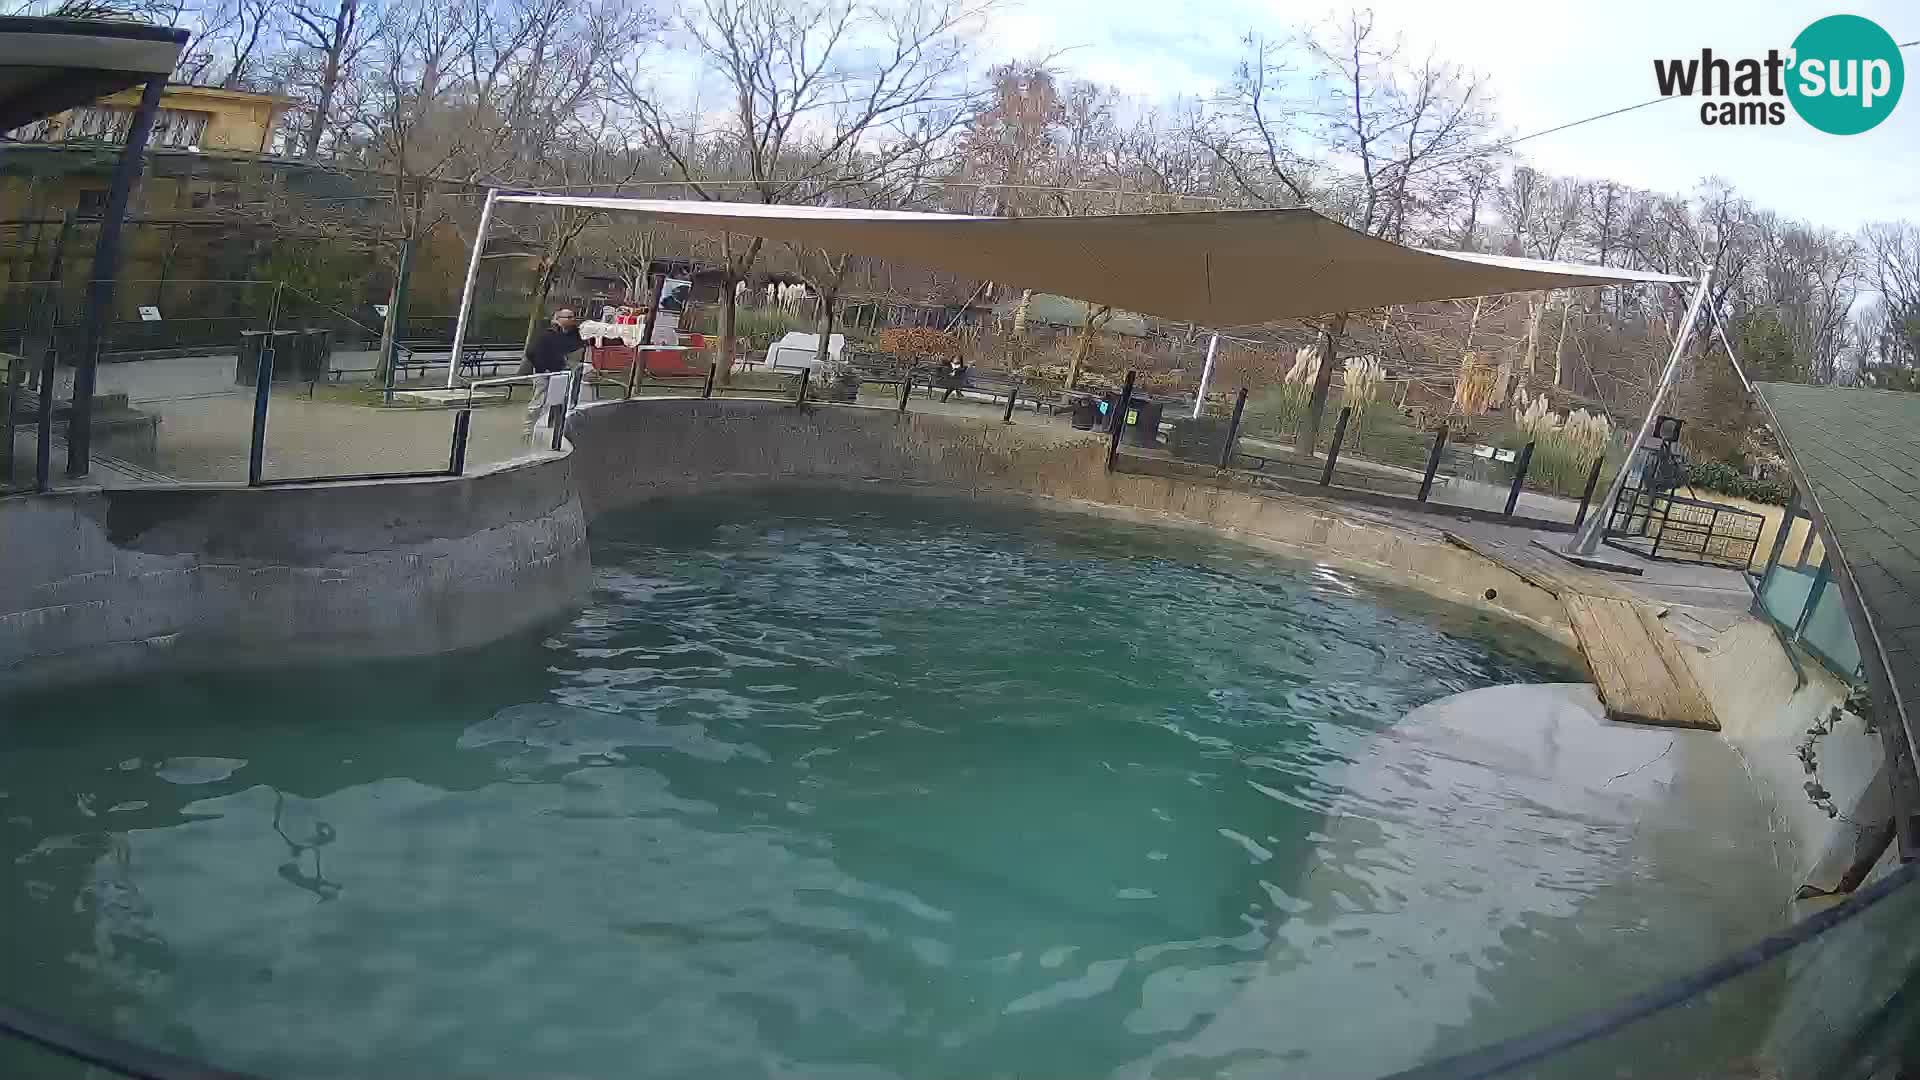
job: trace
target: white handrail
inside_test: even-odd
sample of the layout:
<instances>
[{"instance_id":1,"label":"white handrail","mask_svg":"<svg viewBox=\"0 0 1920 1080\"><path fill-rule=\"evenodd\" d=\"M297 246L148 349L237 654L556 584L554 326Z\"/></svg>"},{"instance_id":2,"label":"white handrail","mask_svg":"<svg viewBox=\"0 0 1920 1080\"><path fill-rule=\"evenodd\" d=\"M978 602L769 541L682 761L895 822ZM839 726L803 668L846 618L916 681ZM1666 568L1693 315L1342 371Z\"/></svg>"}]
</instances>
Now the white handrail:
<instances>
[{"instance_id":1,"label":"white handrail","mask_svg":"<svg viewBox=\"0 0 1920 1080\"><path fill-rule=\"evenodd\" d=\"M476 380L466 384L467 394L465 407L471 408L475 389L489 386L508 385L544 379L555 373L533 373L529 374Z\"/></svg>"}]
</instances>

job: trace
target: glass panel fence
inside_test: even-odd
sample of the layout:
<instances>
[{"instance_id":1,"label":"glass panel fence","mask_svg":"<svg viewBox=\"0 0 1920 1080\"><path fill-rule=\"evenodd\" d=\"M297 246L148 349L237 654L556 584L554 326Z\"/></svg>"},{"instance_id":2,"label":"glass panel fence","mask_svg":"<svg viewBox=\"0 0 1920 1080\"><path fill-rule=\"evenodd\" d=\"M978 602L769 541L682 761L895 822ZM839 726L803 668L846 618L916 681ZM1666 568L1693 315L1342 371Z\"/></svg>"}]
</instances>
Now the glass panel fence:
<instances>
[{"instance_id":1,"label":"glass panel fence","mask_svg":"<svg viewBox=\"0 0 1920 1080\"><path fill-rule=\"evenodd\" d=\"M1833 670L1850 675L1860 670L1861 656L1846 610L1843 592L1830 584L1820 594L1807 614L1801 633L1801 643L1815 653Z\"/></svg>"}]
</instances>

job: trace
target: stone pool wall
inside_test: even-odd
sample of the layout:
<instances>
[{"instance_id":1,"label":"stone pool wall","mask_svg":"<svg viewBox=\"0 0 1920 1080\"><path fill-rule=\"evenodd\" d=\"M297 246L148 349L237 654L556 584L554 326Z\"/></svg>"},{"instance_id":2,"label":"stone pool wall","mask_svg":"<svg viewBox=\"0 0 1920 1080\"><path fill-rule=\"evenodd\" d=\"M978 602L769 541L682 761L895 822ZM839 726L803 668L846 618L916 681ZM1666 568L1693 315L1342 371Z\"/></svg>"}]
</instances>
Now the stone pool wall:
<instances>
[{"instance_id":1,"label":"stone pool wall","mask_svg":"<svg viewBox=\"0 0 1920 1080\"><path fill-rule=\"evenodd\" d=\"M591 586L584 516L567 455L549 455L456 478L257 488L202 486L61 492L0 500L0 691L167 668L201 669L335 658L424 655L483 643L577 606Z\"/></svg>"},{"instance_id":2,"label":"stone pool wall","mask_svg":"<svg viewBox=\"0 0 1920 1080\"><path fill-rule=\"evenodd\" d=\"M931 413L898 413L890 409L839 406L798 409L780 401L644 399L591 405L570 418L567 431L575 450L581 501L588 517L653 499L697 492L792 483L880 485L926 489L975 497L1027 502L1139 521L1203 528L1255 546L1336 563L1352 571L1526 623L1566 644L1572 642L1559 601L1506 570L1439 540L1316 500L1272 497L1169 478L1106 472L1106 440L1086 433Z\"/></svg>"}]
</instances>

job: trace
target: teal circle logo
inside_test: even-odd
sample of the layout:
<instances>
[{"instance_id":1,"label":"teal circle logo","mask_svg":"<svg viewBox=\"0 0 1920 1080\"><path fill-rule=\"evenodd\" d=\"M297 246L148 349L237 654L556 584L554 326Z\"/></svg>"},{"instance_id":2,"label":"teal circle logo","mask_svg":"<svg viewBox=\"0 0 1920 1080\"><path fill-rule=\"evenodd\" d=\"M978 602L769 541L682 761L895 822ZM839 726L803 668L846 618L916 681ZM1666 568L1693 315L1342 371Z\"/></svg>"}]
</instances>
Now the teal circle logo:
<instances>
[{"instance_id":1,"label":"teal circle logo","mask_svg":"<svg viewBox=\"0 0 1920 1080\"><path fill-rule=\"evenodd\" d=\"M1891 114L1900 97L1904 81L1903 61L1897 43L1882 27L1865 17L1844 14L1825 17L1806 27L1793 42L1794 59L1787 90L1791 104L1804 121L1823 132L1839 135L1857 134L1870 130Z\"/></svg>"}]
</instances>

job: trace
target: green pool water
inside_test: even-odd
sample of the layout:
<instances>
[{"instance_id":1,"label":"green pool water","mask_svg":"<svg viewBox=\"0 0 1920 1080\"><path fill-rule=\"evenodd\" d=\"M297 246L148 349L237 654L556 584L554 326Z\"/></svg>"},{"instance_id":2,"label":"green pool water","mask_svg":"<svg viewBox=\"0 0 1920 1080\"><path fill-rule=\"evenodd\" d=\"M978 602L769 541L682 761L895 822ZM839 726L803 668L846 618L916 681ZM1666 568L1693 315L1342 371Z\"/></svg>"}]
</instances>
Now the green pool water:
<instances>
[{"instance_id":1,"label":"green pool water","mask_svg":"<svg viewBox=\"0 0 1920 1080\"><path fill-rule=\"evenodd\" d=\"M1634 827L1599 796L1505 775L1395 734L1407 711L1450 694L1501 683L1577 681L1572 658L1547 641L1448 606L1187 534L901 497L811 493L659 503L594 524L592 604L568 622L485 649L427 660L123 682L0 702L0 971L5 997L181 1053L270 1076L895 1077L1366 1075L1519 1030L1720 950L1651 916L1583 923L1583 904L1650 867L1633 859Z\"/></svg>"}]
</instances>

